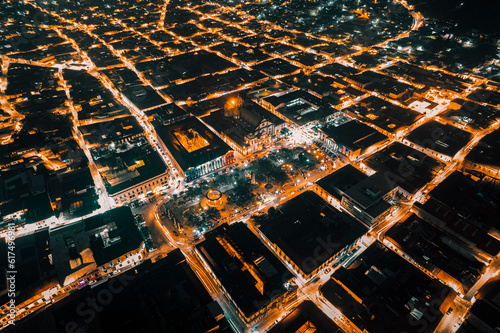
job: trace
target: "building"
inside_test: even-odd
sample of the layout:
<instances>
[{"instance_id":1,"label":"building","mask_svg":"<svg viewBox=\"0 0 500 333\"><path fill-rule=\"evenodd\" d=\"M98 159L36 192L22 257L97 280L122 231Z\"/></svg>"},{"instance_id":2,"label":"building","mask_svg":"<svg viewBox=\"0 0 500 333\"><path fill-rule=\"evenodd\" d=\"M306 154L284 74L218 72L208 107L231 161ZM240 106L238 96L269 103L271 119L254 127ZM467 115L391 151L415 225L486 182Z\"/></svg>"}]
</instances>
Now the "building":
<instances>
[{"instance_id":1,"label":"building","mask_svg":"<svg viewBox=\"0 0 500 333\"><path fill-rule=\"evenodd\" d=\"M46 184L46 177L40 170L38 171L27 163L20 163L11 167L6 171L2 171L0 175L0 216L4 227L8 222L13 222L17 224L37 222L54 216L47 191Z\"/></svg>"},{"instance_id":2,"label":"building","mask_svg":"<svg viewBox=\"0 0 500 333\"><path fill-rule=\"evenodd\" d=\"M125 151L115 152L106 151L106 155L95 160L96 164L105 184L108 195L112 198L117 205L122 205L146 196L151 191L168 183L170 175L165 164L159 155L148 144L131 148Z\"/></svg>"},{"instance_id":3,"label":"building","mask_svg":"<svg viewBox=\"0 0 500 333\"><path fill-rule=\"evenodd\" d=\"M375 174L366 178L349 189L344 194L341 203L342 207L368 226L372 226L377 224L383 220L392 210L393 204L391 201L394 197L399 187L379 173Z\"/></svg>"},{"instance_id":4,"label":"building","mask_svg":"<svg viewBox=\"0 0 500 333\"><path fill-rule=\"evenodd\" d=\"M378 242L375 242L351 262L347 261L332 274L331 279L320 288L320 293L361 331L370 332L399 333L403 332L414 333L422 332L429 333L433 332L449 307L450 302L456 297L457 293L436 279L431 278L407 261Z\"/></svg>"},{"instance_id":5,"label":"building","mask_svg":"<svg viewBox=\"0 0 500 333\"><path fill-rule=\"evenodd\" d=\"M131 116L124 116L126 117L121 117L110 120L97 122L79 127L79 129L89 147L95 147L110 144L112 143L116 145L119 144L132 142L136 139L142 137L144 133L142 128L137 121L135 117Z\"/></svg>"},{"instance_id":6,"label":"building","mask_svg":"<svg viewBox=\"0 0 500 333\"><path fill-rule=\"evenodd\" d=\"M160 260L153 262L148 260L121 274L95 285L74 289L72 293L48 307L16 322L15 326L9 326L8 331L14 333L34 332L41 333L66 332L155 332L159 333L180 332L201 332L224 333L232 332L221 308L210 296L189 266L180 250L176 249Z\"/></svg>"},{"instance_id":7,"label":"building","mask_svg":"<svg viewBox=\"0 0 500 333\"><path fill-rule=\"evenodd\" d=\"M465 321L456 332L459 333L494 333L498 332L500 325L500 282L496 279L491 279L489 282L488 288L484 288L484 292L476 294L477 299L472 306L469 311L465 316Z\"/></svg>"},{"instance_id":8,"label":"building","mask_svg":"<svg viewBox=\"0 0 500 333\"><path fill-rule=\"evenodd\" d=\"M163 125L168 125L184 119L190 115L188 113L174 103L172 103L167 105L161 106L145 112L146 115L151 123L155 122L159 122Z\"/></svg>"},{"instance_id":9,"label":"building","mask_svg":"<svg viewBox=\"0 0 500 333\"><path fill-rule=\"evenodd\" d=\"M246 100L235 112L229 114L224 110L219 110L212 112L207 116L200 119L213 129L229 146L242 155L246 155L263 149L269 144L281 138L282 131L286 126L286 122L254 102ZM226 103L232 103L231 99Z\"/></svg>"},{"instance_id":10,"label":"building","mask_svg":"<svg viewBox=\"0 0 500 333\"><path fill-rule=\"evenodd\" d=\"M72 218L90 213L99 207L97 200L97 195L91 173L88 167L60 174L56 176L49 178L47 182L48 192L51 206L56 214L62 214L65 217ZM60 215L59 218L63 217Z\"/></svg>"},{"instance_id":11,"label":"building","mask_svg":"<svg viewBox=\"0 0 500 333\"><path fill-rule=\"evenodd\" d=\"M96 272L107 273L118 273L127 266L134 265L142 260L145 252L143 239L135 223L130 208L126 207L119 207L102 214L94 216L73 224L50 230L50 246L51 260L57 272L58 279L61 286L66 286L89 274Z\"/></svg>"},{"instance_id":12,"label":"building","mask_svg":"<svg viewBox=\"0 0 500 333\"><path fill-rule=\"evenodd\" d=\"M327 150L336 153L340 153L352 160L358 157L366 152L368 148L376 144L380 144L385 141L387 137L371 127L355 120L353 120L338 126L330 126L320 129L320 140L324 145Z\"/></svg>"},{"instance_id":13,"label":"building","mask_svg":"<svg viewBox=\"0 0 500 333\"><path fill-rule=\"evenodd\" d=\"M382 174L378 173L368 176L350 165L347 165L317 182L314 190L327 201L340 208L348 212L366 225L371 227L379 223L392 211L393 203L399 188L396 184Z\"/></svg>"},{"instance_id":14,"label":"building","mask_svg":"<svg viewBox=\"0 0 500 333\"><path fill-rule=\"evenodd\" d=\"M269 331L271 333L287 333L291 332L300 333L344 333L344 331L340 328L323 312L311 301L307 300L302 303L292 312Z\"/></svg>"},{"instance_id":15,"label":"building","mask_svg":"<svg viewBox=\"0 0 500 333\"><path fill-rule=\"evenodd\" d=\"M312 128L313 126L327 122L334 114L334 109L327 106L327 103L324 102L319 98L307 92L301 90L297 90L280 96L272 96L260 99L259 102L263 107L272 112L277 116L287 121L293 126L306 130Z\"/></svg>"},{"instance_id":16,"label":"building","mask_svg":"<svg viewBox=\"0 0 500 333\"><path fill-rule=\"evenodd\" d=\"M468 247L478 260L489 261L500 253L500 242L497 236L499 231L498 224L498 208L500 201L497 194L480 181L476 181L470 177L455 171L437 186L428 194L430 198L422 205L418 203L415 206L418 216L459 239Z\"/></svg>"},{"instance_id":17,"label":"building","mask_svg":"<svg viewBox=\"0 0 500 333\"><path fill-rule=\"evenodd\" d=\"M188 181L195 179L232 163L234 158L234 153L228 145L211 131L201 122L196 117L191 117L167 126L159 125L156 126L156 131L159 138L160 145L170 156L172 161L183 177Z\"/></svg>"},{"instance_id":18,"label":"building","mask_svg":"<svg viewBox=\"0 0 500 333\"><path fill-rule=\"evenodd\" d=\"M246 225L240 222L230 225L224 224L205 234L205 240L196 246L196 251L212 272L212 276L218 280L226 296L237 306L241 319L248 322L263 314L267 309L288 297L296 296L295 290L289 288L292 275L274 254L250 231Z\"/></svg>"},{"instance_id":19,"label":"building","mask_svg":"<svg viewBox=\"0 0 500 333\"><path fill-rule=\"evenodd\" d=\"M311 191L307 191L278 206L275 210L271 209L269 213L261 218L259 230L269 242L277 254L281 257L301 276L306 280L311 278L317 273L329 265L339 261L348 253L353 251L361 241L362 236L366 233L367 228L347 214L336 209L315 193Z\"/></svg>"},{"instance_id":20,"label":"building","mask_svg":"<svg viewBox=\"0 0 500 333\"><path fill-rule=\"evenodd\" d=\"M37 291L51 288L58 284L55 269L51 262L49 245L50 241L49 230L45 228L31 234L20 237L16 237L14 248L7 246L6 239L0 239L0 259L7 263L9 258L16 258L15 267L18 272L15 282L16 304L19 304L33 296ZM8 291L9 293L9 286L6 282L9 275L6 263L0 270L0 276L2 280L0 294L0 306L9 302Z\"/></svg>"}]
</instances>

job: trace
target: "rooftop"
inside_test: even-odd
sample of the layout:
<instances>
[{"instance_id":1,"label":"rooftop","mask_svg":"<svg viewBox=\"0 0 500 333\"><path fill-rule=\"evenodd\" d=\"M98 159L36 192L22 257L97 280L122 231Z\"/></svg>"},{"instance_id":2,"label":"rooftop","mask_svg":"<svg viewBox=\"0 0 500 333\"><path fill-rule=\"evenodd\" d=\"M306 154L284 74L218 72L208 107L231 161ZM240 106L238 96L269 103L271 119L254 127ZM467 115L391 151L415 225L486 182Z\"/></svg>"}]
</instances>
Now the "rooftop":
<instances>
[{"instance_id":1,"label":"rooftop","mask_svg":"<svg viewBox=\"0 0 500 333\"><path fill-rule=\"evenodd\" d=\"M309 274L345 247L351 244L366 232L367 228L346 214L338 211L312 191L306 191L298 196L278 206L275 211L269 212L260 223L260 229L270 241L274 243L294 262L305 275Z\"/></svg>"},{"instance_id":2,"label":"rooftop","mask_svg":"<svg viewBox=\"0 0 500 333\"><path fill-rule=\"evenodd\" d=\"M201 119L218 132L223 133L240 146L244 147L248 145L245 138L252 139L254 135L259 129L259 125L268 121L275 125L282 124L284 121L254 102L245 102L238 111L238 115L235 117L226 117L224 114L224 110L219 110L212 112L207 116Z\"/></svg>"},{"instance_id":3,"label":"rooftop","mask_svg":"<svg viewBox=\"0 0 500 333\"><path fill-rule=\"evenodd\" d=\"M382 150L372 155L365 160L367 166L378 172L388 176L400 187L410 193L414 193L423 186L429 182L445 164L423 153L400 143L395 142Z\"/></svg>"},{"instance_id":4,"label":"rooftop","mask_svg":"<svg viewBox=\"0 0 500 333\"><path fill-rule=\"evenodd\" d=\"M156 130L161 139L174 158L181 168L185 171L191 168L195 168L200 165L224 155L231 150L229 146L213 133L202 123L197 118L191 117L170 125L164 126L157 126Z\"/></svg>"},{"instance_id":5,"label":"rooftop","mask_svg":"<svg viewBox=\"0 0 500 333\"><path fill-rule=\"evenodd\" d=\"M394 182L385 177L384 174L376 173L366 178L353 186L344 193L361 205L366 209L370 209L375 205L387 194L396 188L397 186ZM385 207L387 208L382 211L384 211L389 207Z\"/></svg>"},{"instance_id":6,"label":"rooftop","mask_svg":"<svg viewBox=\"0 0 500 333\"><path fill-rule=\"evenodd\" d=\"M201 243L197 247L231 297L246 316L249 317L257 311L266 306L277 296L286 292L284 284L290 280L292 275L274 255L242 222L229 225L225 224L205 234L205 240Z\"/></svg>"},{"instance_id":7,"label":"rooftop","mask_svg":"<svg viewBox=\"0 0 500 333\"><path fill-rule=\"evenodd\" d=\"M159 155L148 145L143 146L137 146L121 152L106 152L106 155L96 159L96 163L105 183L109 194L114 194L123 190L129 188L163 173L167 169L165 164Z\"/></svg>"},{"instance_id":8,"label":"rooftop","mask_svg":"<svg viewBox=\"0 0 500 333\"><path fill-rule=\"evenodd\" d=\"M367 249L352 263L347 268L341 267L332 275L331 280L321 287L321 291L327 299L355 324L358 328L372 332L398 333L403 331L411 333L417 333L422 325L426 325L426 332L432 332L442 317L444 312L436 311L449 296L454 297L454 293L450 289L439 282L428 277L417 268L385 247L380 243L376 242ZM433 306L429 304L438 304Z\"/></svg>"},{"instance_id":9,"label":"rooftop","mask_svg":"<svg viewBox=\"0 0 500 333\"><path fill-rule=\"evenodd\" d=\"M179 250L171 251L165 258L153 263L147 261L122 274L99 285L78 290L54 304L44 311L34 314L19 322L10 330L14 333L29 332L47 333L56 331L61 332L68 328L68 323L72 323L75 330L87 330L91 332L113 332L142 331L146 330L159 333L176 332L212 332L216 333L231 332L225 319L216 320L210 308L217 309L217 305L212 299L187 263L185 258ZM81 315L87 311L93 311L87 302L93 302L102 306L102 311L95 311L91 321L89 315ZM105 291L113 290L112 300L108 303L100 302L100 295Z\"/></svg>"},{"instance_id":10,"label":"rooftop","mask_svg":"<svg viewBox=\"0 0 500 333\"><path fill-rule=\"evenodd\" d=\"M348 164L338 170L323 178L317 181L316 184L322 188L327 192L338 200L342 200L342 196L347 190L368 177L367 175L353 166Z\"/></svg>"},{"instance_id":11,"label":"rooftop","mask_svg":"<svg viewBox=\"0 0 500 333\"><path fill-rule=\"evenodd\" d=\"M344 332L326 315L312 302L307 300L302 303L292 312L268 332L273 333L288 333L292 332L309 333L317 332L340 333Z\"/></svg>"},{"instance_id":12,"label":"rooftop","mask_svg":"<svg viewBox=\"0 0 500 333\"><path fill-rule=\"evenodd\" d=\"M353 120L336 127L332 126L321 129L328 137L338 144L346 147L353 151L363 150L388 138L387 137L371 127L355 120Z\"/></svg>"}]
</instances>

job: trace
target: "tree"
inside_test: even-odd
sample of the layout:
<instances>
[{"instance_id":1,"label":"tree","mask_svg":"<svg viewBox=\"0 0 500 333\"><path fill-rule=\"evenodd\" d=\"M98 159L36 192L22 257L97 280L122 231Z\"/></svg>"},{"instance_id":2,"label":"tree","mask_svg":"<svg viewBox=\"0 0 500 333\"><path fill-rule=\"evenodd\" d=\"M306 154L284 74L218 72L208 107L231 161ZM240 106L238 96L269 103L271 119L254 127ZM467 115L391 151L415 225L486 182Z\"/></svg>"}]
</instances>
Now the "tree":
<instances>
[{"instance_id":1,"label":"tree","mask_svg":"<svg viewBox=\"0 0 500 333\"><path fill-rule=\"evenodd\" d=\"M206 212L207 220L217 220L219 219L221 215L219 210L213 207L210 207Z\"/></svg>"},{"instance_id":2,"label":"tree","mask_svg":"<svg viewBox=\"0 0 500 333\"><path fill-rule=\"evenodd\" d=\"M250 205L251 204L255 201L255 197L256 197L252 190L252 186L251 183L245 180L245 181L238 182L237 186L234 188L232 197L235 204L241 207Z\"/></svg>"}]
</instances>

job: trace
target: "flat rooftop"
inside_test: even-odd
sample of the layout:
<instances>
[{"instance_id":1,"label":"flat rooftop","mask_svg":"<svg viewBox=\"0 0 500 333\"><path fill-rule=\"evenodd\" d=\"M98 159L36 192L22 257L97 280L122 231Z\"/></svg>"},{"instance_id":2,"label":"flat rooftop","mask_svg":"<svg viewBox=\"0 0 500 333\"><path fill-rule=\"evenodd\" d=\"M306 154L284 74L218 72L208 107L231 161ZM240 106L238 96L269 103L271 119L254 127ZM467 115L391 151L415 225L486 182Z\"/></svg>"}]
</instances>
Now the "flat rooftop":
<instances>
[{"instance_id":1,"label":"flat rooftop","mask_svg":"<svg viewBox=\"0 0 500 333\"><path fill-rule=\"evenodd\" d=\"M463 216L469 221L479 223L489 227L494 227L498 228L498 206L500 206L500 195L499 191L488 186L489 184L482 183L479 181L475 181L469 177L457 171L455 171L429 193L430 196L444 204L459 214Z\"/></svg>"},{"instance_id":2,"label":"flat rooftop","mask_svg":"<svg viewBox=\"0 0 500 333\"><path fill-rule=\"evenodd\" d=\"M433 120L425 123L414 130L407 136L408 140L416 144L422 145L426 148L430 149L448 156L453 156L469 142L472 137L471 133L459 129L447 124L442 124Z\"/></svg>"},{"instance_id":3,"label":"flat rooftop","mask_svg":"<svg viewBox=\"0 0 500 333\"><path fill-rule=\"evenodd\" d=\"M224 224L217 228L205 234L205 240L196 246L211 268L242 312L248 317L268 304L277 296L286 292L284 284L290 280L293 276L279 260L243 223L239 222L231 225ZM263 295L259 290L257 286L257 280L263 281Z\"/></svg>"},{"instance_id":4,"label":"flat rooftop","mask_svg":"<svg viewBox=\"0 0 500 333\"><path fill-rule=\"evenodd\" d=\"M50 250L48 246L49 242L49 230L46 228L32 234L15 238L15 247L13 251L6 246L1 247L0 258L7 260L12 257L8 252L14 252L16 262L15 267L19 274L16 275L16 302L20 303L36 294L41 289L54 287L57 283L56 272L49 259ZM5 293L0 299L1 305L6 303L10 300ZM0 242L6 244L4 238L0 238ZM5 270L8 270L5 264Z\"/></svg>"},{"instance_id":5,"label":"flat rooftop","mask_svg":"<svg viewBox=\"0 0 500 333\"><path fill-rule=\"evenodd\" d=\"M387 178L383 175L379 173L375 173L356 184L345 192L348 196L357 202L361 205L366 208L372 207L372 205L377 203L380 199L388 193L393 190L397 187L395 183L391 180Z\"/></svg>"},{"instance_id":6,"label":"flat rooftop","mask_svg":"<svg viewBox=\"0 0 500 333\"><path fill-rule=\"evenodd\" d=\"M167 148L183 171L193 168L224 155L232 149L195 117L191 117L173 124L165 126L157 126L156 131Z\"/></svg>"},{"instance_id":7,"label":"flat rooftop","mask_svg":"<svg viewBox=\"0 0 500 333\"><path fill-rule=\"evenodd\" d=\"M225 319L217 321L209 308L214 305L212 299L188 264L181 252L177 249L171 252L164 258L154 263L147 261L99 285L78 290L41 312L36 313L16 323L10 330L14 333L34 332L45 333L66 331L69 323L73 322L72 331L102 332L156 332L160 333L175 332L231 332ZM110 302L100 302L100 296L110 291L113 290ZM94 311L85 305L94 302L100 305L101 311ZM92 320L88 319L93 312Z\"/></svg>"},{"instance_id":8,"label":"flat rooftop","mask_svg":"<svg viewBox=\"0 0 500 333\"><path fill-rule=\"evenodd\" d=\"M123 254L139 248L143 240L141 235L135 224L134 217L129 207L118 207L104 213L84 220L84 227L85 231L89 236L90 247L92 251L97 265L99 266L112 260L117 258Z\"/></svg>"},{"instance_id":9,"label":"flat rooftop","mask_svg":"<svg viewBox=\"0 0 500 333\"><path fill-rule=\"evenodd\" d=\"M353 166L349 164L347 164L340 169L335 171L329 175L317 181L316 184L338 200L341 201L343 193L356 184L367 178L368 176Z\"/></svg>"},{"instance_id":10,"label":"flat rooftop","mask_svg":"<svg viewBox=\"0 0 500 333\"><path fill-rule=\"evenodd\" d=\"M97 159L96 162L104 179L108 193L113 194L134 186L142 182L162 174L167 169L165 164L159 155L154 151L152 147L148 144L144 146L135 147L123 152L114 152Z\"/></svg>"},{"instance_id":11,"label":"flat rooftop","mask_svg":"<svg viewBox=\"0 0 500 333\"><path fill-rule=\"evenodd\" d=\"M442 306L443 302L448 302L448 295L455 296L453 291L436 280L431 279L415 267L377 241L367 249L353 262L346 269L342 266L334 273L329 281L319 289L324 296L360 329L372 332L397 333L404 332L415 333L420 332L433 332L448 307ZM422 331L422 327L427 328Z\"/></svg>"},{"instance_id":12,"label":"flat rooftop","mask_svg":"<svg viewBox=\"0 0 500 333\"><path fill-rule=\"evenodd\" d=\"M275 107L283 105L275 110L280 113L288 119L300 126L302 126L314 121L322 121L334 113L334 109L329 107L328 105L319 98L309 93L302 90L297 90L278 97L273 95L264 99Z\"/></svg>"},{"instance_id":13,"label":"flat rooftop","mask_svg":"<svg viewBox=\"0 0 500 333\"><path fill-rule=\"evenodd\" d=\"M321 265L335 255L341 250L355 241L367 231L366 227L346 214L337 210L312 191L306 191L298 196L278 206L275 211L266 215L263 219L259 228L271 242L275 244L294 262L305 275L310 274Z\"/></svg>"},{"instance_id":14,"label":"flat rooftop","mask_svg":"<svg viewBox=\"0 0 500 333\"><path fill-rule=\"evenodd\" d=\"M188 113L174 103L170 103L170 104L158 107L151 110L146 111L145 113L152 122L158 122L159 124L166 125L188 116Z\"/></svg>"},{"instance_id":15,"label":"flat rooftop","mask_svg":"<svg viewBox=\"0 0 500 333\"><path fill-rule=\"evenodd\" d=\"M429 223L412 214L406 220L395 225L385 233L385 237L390 239L400 248L414 259L418 263L429 271L438 273L443 270L462 284L466 292L477 280L485 266L474 258L469 252L467 248L461 246L462 243L456 238L438 229ZM452 239L453 245L447 240Z\"/></svg>"},{"instance_id":16,"label":"flat rooftop","mask_svg":"<svg viewBox=\"0 0 500 333\"><path fill-rule=\"evenodd\" d=\"M429 182L445 164L421 152L400 143L395 142L382 150L372 155L365 160L366 165L372 169L378 172L388 176L399 186L409 193L414 193Z\"/></svg>"},{"instance_id":17,"label":"flat rooftop","mask_svg":"<svg viewBox=\"0 0 500 333\"><path fill-rule=\"evenodd\" d=\"M359 149L363 150L375 144L385 140L387 137L371 127L355 120L353 120L338 126L331 126L321 129L327 136L338 144L346 147L353 151L357 151Z\"/></svg>"},{"instance_id":18,"label":"flat rooftop","mask_svg":"<svg viewBox=\"0 0 500 333\"><path fill-rule=\"evenodd\" d=\"M311 301L304 301L292 312L268 332L271 333L288 333L292 332L309 333L319 332L330 333L343 333L344 331L340 328Z\"/></svg>"},{"instance_id":19,"label":"flat rooftop","mask_svg":"<svg viewBox=\"0 0 500 333\"><path fill-rule=\"evenodd\" d=\"M143 134L143 130L134 116L126 116L124 117L116 118L112 120L99 122L87 125L81 126L79 128L85 140L90 144L108 144L117 141L126 139L128 137Z\"/></svg>"},{"instance_id":20,"label":"flat rooftop","mask_svg":"<svg viewBox=\"0 0 500 333\"><path fill-rule=\"evenodd\" d=\"M467 160L476 163L493 166L500 166L500 130L496 130L482 138L479 142L470 152L466 157Z\"/></svg>"},{"instance_id":21,"label":"flat rooftop","mask_svg":"<svg viewBox=\"0 0 500 333\"><path fill-rule=\"evenodd\" d=\"M365 122L370 123L390 133L394 133L398 131L398 129L409 126L422 117L420 113L407 108L402 107L373 96L370 96L350 108L352 112L356 114Z\"/></svg>"},{"instance_id":22,"label":"flat rooftop","mask_svg":"<svg viewBox=\"0 0 500 333\"><path fill-rule=\"evenodd\" d=\"M468 240L478 248L493 256L500 252L500 241L490 234L491 228L498 228L498 207L500 204L498 197L498 192L492 192L485 185L475 181L468 177L456 171L448 177L429 193L430 197L422 206L422 209L445 223L446 228Z\"/></svg>"}]
</instances>

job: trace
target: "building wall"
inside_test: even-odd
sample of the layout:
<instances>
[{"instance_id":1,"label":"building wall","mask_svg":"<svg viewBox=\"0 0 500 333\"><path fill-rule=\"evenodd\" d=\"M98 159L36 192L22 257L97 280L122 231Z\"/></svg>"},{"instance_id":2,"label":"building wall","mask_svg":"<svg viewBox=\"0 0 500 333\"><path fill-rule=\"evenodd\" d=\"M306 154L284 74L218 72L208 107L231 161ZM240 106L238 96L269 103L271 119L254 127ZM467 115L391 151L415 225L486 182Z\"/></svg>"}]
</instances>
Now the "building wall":
<instances>
[{"instance_id":1,"label":"building wall","mask_svg":"<svg viewBox=\"0 0 500 333\"><path fill-rule=\"evenodd\" d=\"M356 217L359 220L365 224L370 226L374 224L374 217L371 216L364 211L361 205L357 204L356 202L349 198L343 195L341 203L342 208L346 210Z\"/></svg>"},{"instance_id":2,"label":"building wall","mask_svg":"<svg viewBox=\"0 0 500 333\"><path fill-rule=\"evenodd\" d=\"M375 225L379 223L385 219L392 211L394 206L389 207L388 209L377 216L372 216L367 213L366 212L363 207L349 197L344 195L342 198L341 204L342 208L350 213L366 225L371 226ZM388 200L394 196L398 188L396 188L385 196L380 200Z\"/></svg>"},{"instance_id":3,"label":"building wall","mask_svg":"<svg viewBox=\"0 0 500 333\"><path fill-rule=\"evenodd\" d=\"M157 187L159 187L168 183L170 175L166 172L165 172L155 177L131 187L111 195L116 205L122 205L126 203L129 203L134 200L145 194L149 191L153 191Z\"/></svg>"},{"instance_id":4,"label":"building wall","mask_svg":"<svg viewBox=\"0 0 500 333\"><path fill-rule=\"evenodd\" d=\"M233 163L234 161L234 152L230 151L224 155L214 159L195 168L190 169L185 171L185 175L186 181L190 181L197 178L201 177L206 174L210 173L218 169Z\"/></svg>"},{"instance_id":5,"label":"building wall","mask_svg":"<svg viewBox=\"0 0 500 333\"><path fill-rule=\"evenodd\" d=\"M146 253L144 243L142 242L140 247L136 249L126 253L122 255L99 267L102 272L104 267L108 273L114 271L125 269L129 266L136 264L140 262L145 259Z\"/></svg>"}]
</instances>

